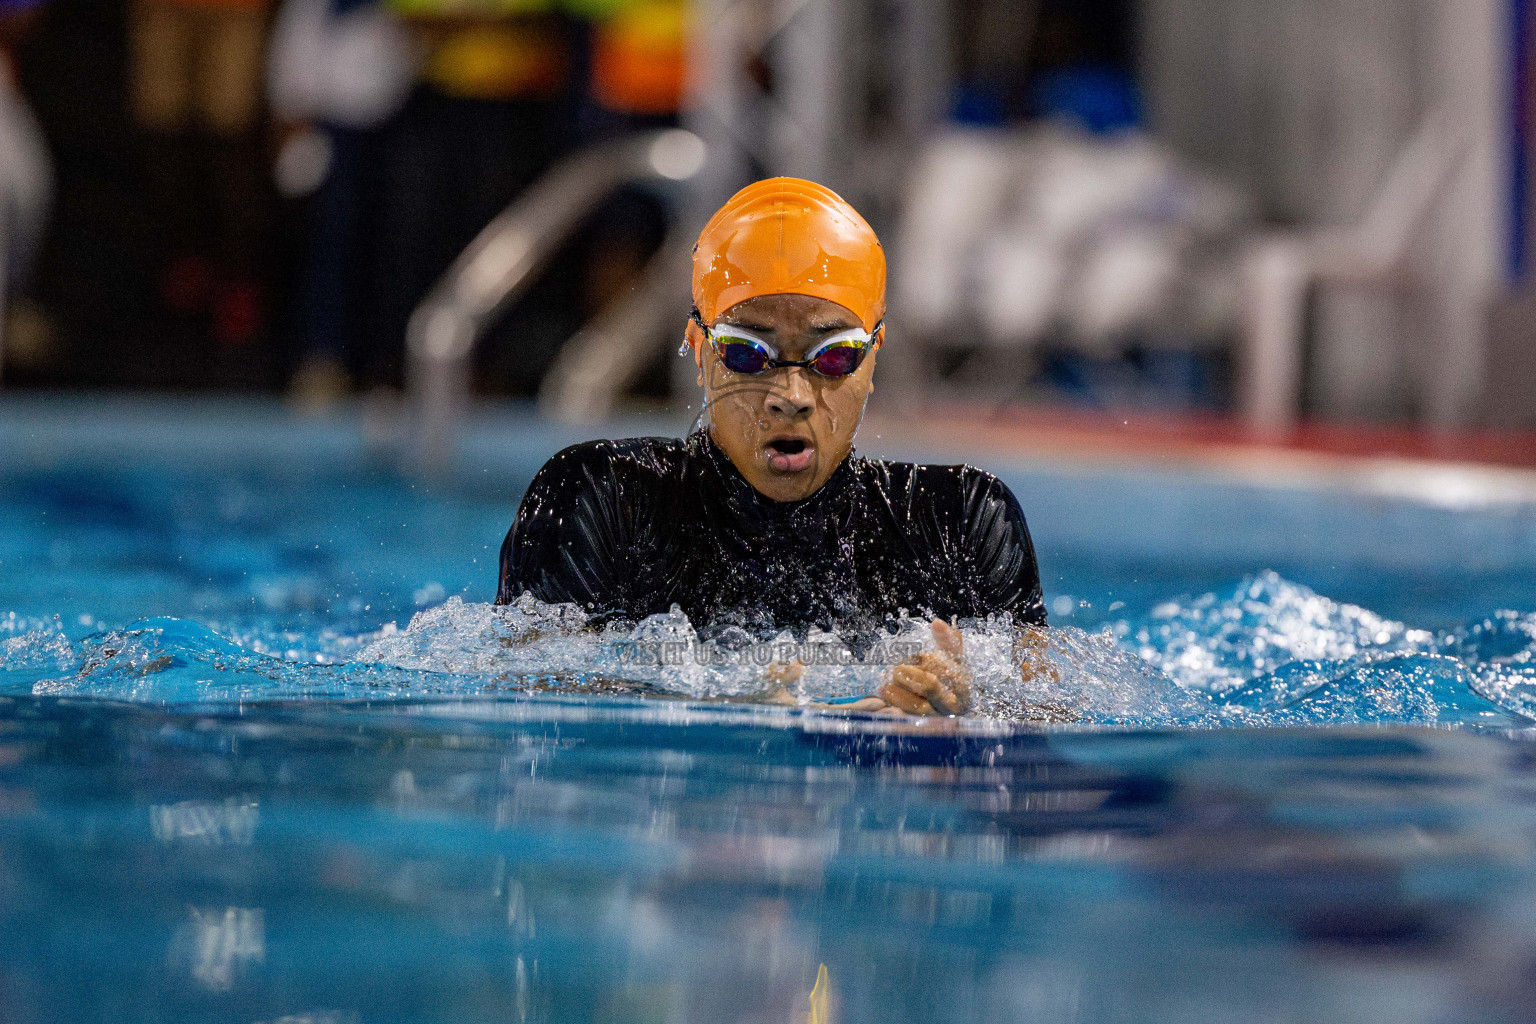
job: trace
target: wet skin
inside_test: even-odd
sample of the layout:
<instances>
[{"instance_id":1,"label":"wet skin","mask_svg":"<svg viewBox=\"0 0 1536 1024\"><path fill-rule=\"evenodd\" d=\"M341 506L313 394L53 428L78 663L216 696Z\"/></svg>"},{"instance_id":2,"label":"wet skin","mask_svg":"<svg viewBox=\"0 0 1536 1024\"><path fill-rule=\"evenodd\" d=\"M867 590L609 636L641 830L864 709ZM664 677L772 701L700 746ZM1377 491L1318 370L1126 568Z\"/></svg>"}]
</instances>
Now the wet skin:
<instances>
[{"instance_id":1,"label":"wet skin","mask_svg":"<svg viewBox=\"0 0 1536 1024\"><path fill-rule=\"evenodd\" d=\"M845 377L825 378L806 368L784 367L753 375L731 373L718 361L712 348L705 344L698 382L704 389L712 438L752 487L770 499L783 502L800 500L816 492L849 454L873 384L876 352L868 352L857 371ZM771 295L754 298L729 309L716 320L716 325L730 324L751 331L776 349L782 359L803 359L806 353L831 334L862 327L859 318L844 307L824 299L800 295Z\"/></svg>"},{"instance_id":2,"label":"wet skin","mask_svg":"<svg viewBox=\"0 0 1536 1024\"><path fill-rule=\"evenodd\" d=\"M712 438L752 487L770 499L783 502L804 499L822 487L849 454L872 387L877 352L869 351L854 374L830 379L801 367L781 367L755 375L736 374L723 367L708 344L703 347L698 383L704 388ZM892 711L914 714L964 714L972 701L960 634L940 619L932 627L937 649L892 670L878 694L838 710L871 712ZM781 359L799 360L829 335L864 326L853 312L828 300L802 295L783 294L756 297L734 306L716 319L715 326L729 324L752 332L777 350ZM799 678L799 666L794 664L770 673L771 682L782 686Z\"/></svg>"}]
</instances>

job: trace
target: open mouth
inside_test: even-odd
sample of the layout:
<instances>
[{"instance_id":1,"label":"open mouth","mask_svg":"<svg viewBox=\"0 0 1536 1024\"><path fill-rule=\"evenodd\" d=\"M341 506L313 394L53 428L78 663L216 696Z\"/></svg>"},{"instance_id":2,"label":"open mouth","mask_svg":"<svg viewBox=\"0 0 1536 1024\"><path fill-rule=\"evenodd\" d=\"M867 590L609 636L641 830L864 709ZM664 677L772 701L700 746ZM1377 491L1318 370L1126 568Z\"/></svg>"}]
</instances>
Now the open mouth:
<instances>
[{"instance_id":1,"label":"open mouth","mask_svg":"<svg viewBox=\"0 0 1536 1024\"><path fill-rule=\"evenodd\" d=\"M769 441L765 446L768 465L774 471L784 473L798 473L809 467L814 456L814 446L805 439L795 438L780 438Z\"/></svg>"}]
</instances>

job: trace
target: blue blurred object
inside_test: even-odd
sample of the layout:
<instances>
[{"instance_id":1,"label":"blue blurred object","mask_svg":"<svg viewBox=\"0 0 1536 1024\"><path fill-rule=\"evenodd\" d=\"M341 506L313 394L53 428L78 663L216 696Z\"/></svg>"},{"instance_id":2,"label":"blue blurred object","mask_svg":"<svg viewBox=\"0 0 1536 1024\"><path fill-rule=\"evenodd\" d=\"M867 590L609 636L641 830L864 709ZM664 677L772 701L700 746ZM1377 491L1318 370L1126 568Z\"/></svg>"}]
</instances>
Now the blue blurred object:
<instances>
[{"instance_id":1,"label":"blue blurred object","mask_svg":"<svg viewBox=\"0 0 1536 1024\"><path fill-rule=\"evenodd\" d=\"M1052 351L1043 359L1042 382L1069 402L1089 408L1104 409L1132 408L1170 412L1219 411L1227 404L1229 392L1229 368L1225 353L1176 349L1135 348L1126 356L1102 357L1070 351Z\"/></svg>"},{"instance_id":2,"label":"blue blurred object","mask_svg":"<svg viewBox=\"0 0 1536 1024\"><path fill-rule=\"evenodd\" d=\"M1128 73L1107 67L1079 66L1051 72L1043 76L1032 90L1033 106L1042 117L1073 121L1094 134L1108 134L1141 127L1143 123L1142 103L1136 84Z\"/></svg>"},{"instance_id":3,"label":"blue blurred object","mask_svg":"<svg viewBox=\"0 0 1536 1024\"><path fill-rule=\"evenodd\" d=\"M994 84L985 82L965 82L958 85L955 91L951 112L951 120L960 125L976 127L1001 127L1006 121L1003 90Z\"/></svg>"}]
</instances>

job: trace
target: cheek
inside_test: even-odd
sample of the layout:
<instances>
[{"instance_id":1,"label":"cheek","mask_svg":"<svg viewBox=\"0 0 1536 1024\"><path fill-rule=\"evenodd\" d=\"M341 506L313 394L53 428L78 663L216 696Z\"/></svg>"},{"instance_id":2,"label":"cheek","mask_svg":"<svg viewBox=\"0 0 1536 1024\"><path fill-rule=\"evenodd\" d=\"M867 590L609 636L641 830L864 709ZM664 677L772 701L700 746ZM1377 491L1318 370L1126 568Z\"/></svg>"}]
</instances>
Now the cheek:
<instances>
[{"instance_id":1,"label":"cheek","mask_svg":"<svg viewBox=\"0 0 1536 1024\"><path fill-rule=\"evenodd\" d=\"M824 388L820 397L820 404L828 416L838 421L840 426L850 415L857 418L868 398L870 391L869 380L861 373Z\"/></svg>"},{"instance_id":2,"label":"cheek","mask_svg":"<svg viewBox=\"0 0 1536 1024\"><path fill-rule=\"evenodd\" d=\"M824 388L819 396L818 409L819 430L824 441L833 442L826 450L846 452L860 423L869 392L868 382L856 376L834 386Z\"/></svg>"},{"instance_id":3,"label":"cheek","mask_svg":"<svg viewBox=\"0 0 1536 1024\"><path fill-rule=\"evenodd\" d=\"M713 438L726 452L734 457L748 450L755 450L758 421L762 418L750 390L725 388L721 389L707 388L706 393L709 409L709 421Z\"/></svg>"},{"instance_id":4,"label":"cheek","mask_svg":"<svg viewBox=\"0 0 1536 1024\"><path fill-rule=\"evenodd\" d=\"M743 423L756 419L756 410L752 392L742 389L728 389L714 393L710 405L711 411L717 422Z\"/></svg>"}]
</instances>

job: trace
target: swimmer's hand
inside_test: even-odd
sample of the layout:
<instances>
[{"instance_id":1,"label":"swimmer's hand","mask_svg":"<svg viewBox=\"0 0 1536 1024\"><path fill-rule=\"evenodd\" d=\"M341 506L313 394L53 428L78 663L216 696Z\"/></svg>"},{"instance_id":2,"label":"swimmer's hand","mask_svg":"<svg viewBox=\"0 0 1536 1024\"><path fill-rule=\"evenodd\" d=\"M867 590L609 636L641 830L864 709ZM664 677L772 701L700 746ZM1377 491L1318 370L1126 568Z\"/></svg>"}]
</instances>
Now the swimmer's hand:
<instances>
[{"instance_id":1,"label":"swimmer's hand","mask_svg":"<svg viewBox=\"0 0 1536 1024\"><path fill-rule=\"evenodd\" d=\"M910 714L923 715L961 715L968 711L972 702L972 676L964 661L964 646L961 633L941 619L935 619L931 627L938 651L924 651L905 664L896 666L878 692L878 698L891 708ZM854 707L853 710L880 710L876 708Z\"/></svg>"},{"instance_id":2,"label":"swimmer's hand","mask_svg":"<svg viewBox=\"0 0 1536 1024\"><path fill-rule=\"evenodd\" d=\"M798 703L790 688L798 683L804 671L804 664L797 659L789 663L773 662L765 671L766 692L752 699L757 702L787 705L791 706Z\"/></svg>"},{"instance_id":3,"label":"swimmer's hand","mask_svg":"<svg viewBox=\"0 0 1536 1024\"><path fill-rule=\"evenodd\" d=\"M1049 635L1046 629L1040 626L1026 626L1016 633L1014 643L1015 657L1019 665L1022 679L1026 682L1038 682L1061 683L1061 674L1047 657L1049 646Z\"/></svg>"},{"instance_id":4,"label":"swimmer's hand","mask_svg":"<svg viewBox=\"0 0 1536 1024\"><path fill-rule=\"evenodd\" d=\"M841 712L900 713L919 715L960 715L969 710L972 702L972 676L964 661L964 647L962 635L944 620L934 620L930 626L938 651L926 651L893 669L877 694L849 703L830 704L812 703L811 707ZM775 663L766 670L767 692L748 698L755 701L791 705L797 703L790 689L800 680L804 667L798 660L787 664Z\"/></svg>"}]
</instances>

